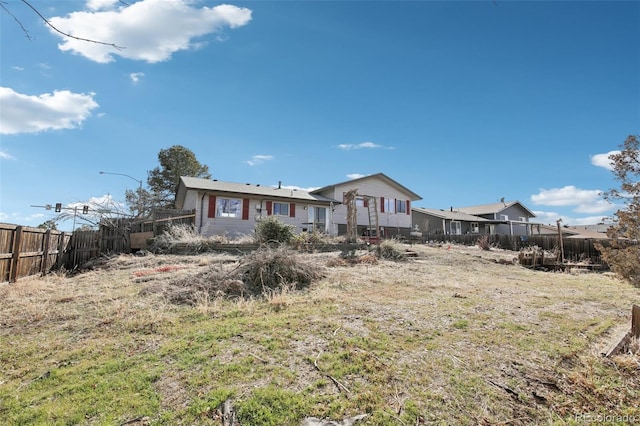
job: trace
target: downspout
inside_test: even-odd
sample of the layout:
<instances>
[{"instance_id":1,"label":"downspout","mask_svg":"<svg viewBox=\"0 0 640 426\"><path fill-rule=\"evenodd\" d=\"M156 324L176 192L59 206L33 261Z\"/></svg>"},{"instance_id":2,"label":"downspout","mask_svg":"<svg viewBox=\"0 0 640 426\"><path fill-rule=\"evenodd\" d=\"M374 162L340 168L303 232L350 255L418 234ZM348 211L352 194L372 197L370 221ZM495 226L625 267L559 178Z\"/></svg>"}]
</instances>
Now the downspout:
<instances>
[{"instance_id":1,"label":"downspout","mask_svg":"<svg viewBox=\"0 0 640 426\"><path fill-rule=\"evenodd\" d=\"M203 221L203 215L204 203L204 199L206 195L206 192L203 192L201 199L200 206L200 220L198 230L198 234L201 234L202 227Z\"/></svg>"}]
</instances>

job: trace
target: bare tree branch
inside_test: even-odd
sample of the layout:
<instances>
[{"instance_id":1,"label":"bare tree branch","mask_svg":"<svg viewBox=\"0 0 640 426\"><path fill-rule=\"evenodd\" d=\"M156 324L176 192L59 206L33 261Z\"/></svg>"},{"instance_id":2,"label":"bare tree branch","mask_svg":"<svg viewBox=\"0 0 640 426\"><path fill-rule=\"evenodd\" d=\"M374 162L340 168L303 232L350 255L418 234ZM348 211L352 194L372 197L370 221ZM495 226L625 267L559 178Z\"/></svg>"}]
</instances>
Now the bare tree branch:
<instances>
[{"instance_id":1,"label":"bare tree branch","mask_svg":"<svg viewBox=\"0 0 640 426\"><path fill-rule=\"evenodd\" d=\"M75 36L62 31L49 22L37 9L26 0L20 0L27 6L35 13L51 28L63 36L81 41L103 45L110 46L116 49L121 50L125 49L125 47L119 46L113 43L104 42L96 40ZM24 31L24 28L19 21L18 22ZM7 10L3 5L3 9L6 11Z\"/></svg>"},{"instance_id":2,"label":"bare tree branch","mask_svg":"<svg viewBox=\"0 0 640 426\"><path fill-rule=\"evenodd\" d=\"M8 9L5 6L6 2L4 1L0 1L0 8L1 8L8 14L13 18L20 27L24 33L27 39L32 40L32 38L28 31L24 26L20 20Z\"/></svg>"}]
</instances>

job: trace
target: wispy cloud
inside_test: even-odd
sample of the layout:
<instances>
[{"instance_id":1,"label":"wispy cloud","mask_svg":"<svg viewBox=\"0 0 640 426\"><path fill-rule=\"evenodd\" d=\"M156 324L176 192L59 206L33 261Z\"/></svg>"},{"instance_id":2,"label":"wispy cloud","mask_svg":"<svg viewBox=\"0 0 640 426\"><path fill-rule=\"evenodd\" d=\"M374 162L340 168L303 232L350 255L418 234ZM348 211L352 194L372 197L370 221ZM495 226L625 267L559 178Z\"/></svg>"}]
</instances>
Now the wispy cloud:
<instances>
[{"instance_id":1,"label":"wispy cloud","mask_svg":"<svg viewBox=\"0 0 640 426\"><path fill-rule=\"evenodd\" d=\"M354 173L347 175L348 179L357 179L367 176L363 174Z\"/></svg>"},{"instance_id":2,"label":"wispy cloud","mask_svg":"<svg viewBox=\"0 0 640 426\"><path fill-rule=\"evenodd\" d=\"M24 68L19 66L12 66L11 68L16 71L24 71Z\"/></svg>"},{"instance_id":3,"label":"wispy cloud","mask_svg":"<svg viewBox=\"0 0 640 426\"><path fill-rule=\"evenodd\" d=\"M18 93L8 87L0 87L0 102L3 106L0 112L0 134L37 133L41 131L59 129L70 129L78 127L91 115L91 111L99 106L94 99L95 94L73 93L66 90L36 95L29 95Z\"/></svg>"},{"instance_id":4,"label":"wispy cloud","mask_svg":"<svg viewBox=\"0 0 640 426\"><path fill-rule=\"evenodd\" d=\"M339 143L338 148L344 150L370 149L396 149L393 147L386 147L382 145L376 144L372 142L363 142L359 144L340 144Z\"/></svg>"},{"instance_id":5,"label":"wispy cloud","mask_svg":"<svg viewBox=\"0 0 640 426\"><path fill-rule=\"evenodd\" d=\"M15 157L14 157L7 153L2 151L0 151L0 159L9 160L15 160Z\"/></svg>"},{"instance_id":6,"label":"wispy cloud","mask_svg":"<svg viewBox=\"0 0 640 426\"><path fill-rule=\"evenodd\" d=\"M598 167L602 167L609 170L613 170L613 164L609 157L614 154L619 154L621 151L616 150L606 153L602 154L598 154L591 156L591 164Z\"/></svg>"},{"instance_id":7,"label":"wispy cloud","mask_svg":"<svg viewBox=\"0 0 640 426\"><path fill-rule=\"evenodd\" d=\"M129 74L130 79L132 80L133 84L137 84L139 82L140 78L144 76L145 74L142 72L134 72Z\"/></svg>"},{"instance_id":8,"label":"wispy cloud","mask_svg":"<svg viewBox=\"0 0 640 426\"><path fill-rule=\"evenodd\" d=\"M76 39L65 37L51 29L53 35L62 39L58 46L60 50L81 55L95 62L106 63L114 61L116 55L124 58L155 63L169 60L175 52L194 49L202 46L202 38L208 35L218 35L228 28L233 29L247 25L252 19L252 11L246 8L225 4L208 7L194 7L195 2L179 0L142 0L134 2L119 2L108 0L90 0L85 11L77 11L64 16L48 18L50 23L63 32L81 34L83 38L114 44L124 49L116 49L112 46L94 43L87 43Z\"/></svg>"},{"instance_id":9,"label":"wispy cloud","mask_svg":"<svg viewBox=\"0 0 640 426\"><path fill-rule=\"evenodd\" d=\"M249 160L245 162L251 166L257 165L263 163L263 162L272 160L274 157L271 155L255 155Z\"/></svg>"}]
</instances>

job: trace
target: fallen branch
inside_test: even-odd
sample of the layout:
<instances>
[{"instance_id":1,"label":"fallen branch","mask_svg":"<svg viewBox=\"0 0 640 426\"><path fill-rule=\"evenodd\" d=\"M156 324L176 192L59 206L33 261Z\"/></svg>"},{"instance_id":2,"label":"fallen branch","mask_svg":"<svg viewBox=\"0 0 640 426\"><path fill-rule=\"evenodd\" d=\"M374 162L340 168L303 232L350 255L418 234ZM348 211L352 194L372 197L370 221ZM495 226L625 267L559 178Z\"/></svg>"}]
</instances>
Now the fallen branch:
<instances>
[{"instance_id":1,"label":"fallen branch","mask_svg":"<svg viewBox=\"0 0 640 426\"><path fill-rule=\"evenodd\" d=\"M349 389L332 376L324 372L318 365L318 360L322 353L321 351L317 356L313 363L314 366L318 371L322 373L332 381L336 386L340 392L343 390L347 393L350 393Z\"/></svg>"}]
</instances>

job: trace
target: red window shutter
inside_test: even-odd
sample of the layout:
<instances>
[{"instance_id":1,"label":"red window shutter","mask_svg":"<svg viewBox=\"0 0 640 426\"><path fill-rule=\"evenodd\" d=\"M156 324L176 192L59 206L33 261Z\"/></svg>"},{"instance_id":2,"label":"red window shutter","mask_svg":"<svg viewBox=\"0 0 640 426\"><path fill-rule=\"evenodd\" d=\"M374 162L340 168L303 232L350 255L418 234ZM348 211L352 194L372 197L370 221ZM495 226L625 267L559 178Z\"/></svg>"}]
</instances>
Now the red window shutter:
<instances>
[{"instance_id":1,"label":"red window shutter","mask_svg":"<svg viewBox=\"0 0 640 426\"><path fill-rule=\"evenodd\" d=\"M208 218L215 218L216 204L216 196L212 195L209 196L208 213Z\"/></svg>"},{"instance_id":2,"label":"red window shutter","mask_svg":"<svg viewBox=\"0 0 640 426\"><path fill-rule=\"evenodd\" d=\"M243 198L242 215L242 220L248 220L249 218L250 199L246 198L244 200Z\"/></svg>"},{"instance_id":3,"label":"red window shutter","mask_svg":"<svg viewBox=\"0 0 640 426\"><path fill-rule=\"evenodd\" d=\"M364 198L363 203L363 207L367 208L368 206L369 201L368 198Z\"/></svg>"},{"instance_id":4,"label":"red window shutter","mask_svg":"<svg viewBox=\"0 0 640 426\"><path fill-rule=\"evenodd\" d=\"M410 205L410 200L406 200L406 212L409 216L411 214Z\"/></svg>"},{"instance_id":5,"label":"red window shutter","mask_svg":"<svg viewBox=\"0 0 640 426\"><path fill-rule=\"evenodd\" d=\"M346 192L343 192L343 204L346 204Z\"/></svg>"},{"instance_id":6,"label":"red window shutter","mask_svg":"<svg viewBox=\"0 0 640 426\"><path fill-rule=\"evenodd\" d=\"M381 205L380 210L383 214L385 212L384 203L384 197L379 198L381 199Z\"/></svg>"},{"instance_id":7,"label":"red window shutter","mask_svg":"<svg viewBox=\"0 0 640 426\"><path fill-rule=\"evenodd\" d=\"M290 217L295 217L295 203L290 203L289 207L290 211Z\"/></svg>"},{"instance_id":8,"label":"red window shutter","mask_svg":"<svg viewBox=\"0 0 640 426\"><path fill-rule=\"evenodd\" d=\"M267 215L269 216L272 215L272 201L267 201L266 204Z\"/></svg>"}]
</instances>

